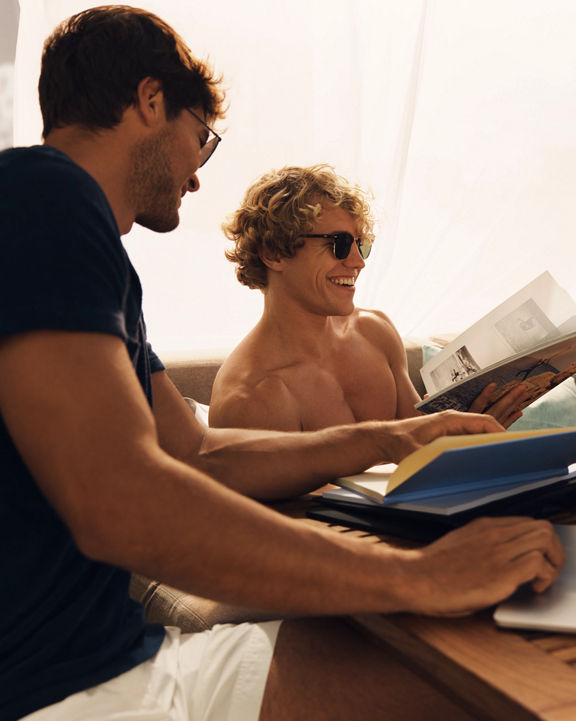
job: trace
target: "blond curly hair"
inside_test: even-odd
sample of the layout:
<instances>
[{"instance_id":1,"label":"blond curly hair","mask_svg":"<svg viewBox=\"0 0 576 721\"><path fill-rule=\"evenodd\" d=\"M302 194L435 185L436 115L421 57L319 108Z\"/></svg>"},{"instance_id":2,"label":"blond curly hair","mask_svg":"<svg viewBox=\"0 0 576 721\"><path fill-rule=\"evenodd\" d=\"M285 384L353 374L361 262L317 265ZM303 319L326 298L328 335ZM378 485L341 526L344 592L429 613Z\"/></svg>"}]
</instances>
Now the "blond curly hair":
<instances>
[{"instance_id":1,"label":"blond curly hair","mask_svg":"<svg viewBox=\"0 0 576 721\"><path fill-rule=\"evenodd\" d=\"M236 274L239 282L249 287L262 289L267 286L267 268L261 258L262 254L274 258L293 257L305 241L300 236L310 232L326 207L335 206L347 211L355 220L360 234L365 242L372 243L374 238L374 221L367 193L337 174L332 166L324 163L307 167L290 166L268 172L248 188L240 208L223 223L222 228L227 238L234 242L234 248L225 252L227 259L236 264Z\"/></svg>"}]
</instances>

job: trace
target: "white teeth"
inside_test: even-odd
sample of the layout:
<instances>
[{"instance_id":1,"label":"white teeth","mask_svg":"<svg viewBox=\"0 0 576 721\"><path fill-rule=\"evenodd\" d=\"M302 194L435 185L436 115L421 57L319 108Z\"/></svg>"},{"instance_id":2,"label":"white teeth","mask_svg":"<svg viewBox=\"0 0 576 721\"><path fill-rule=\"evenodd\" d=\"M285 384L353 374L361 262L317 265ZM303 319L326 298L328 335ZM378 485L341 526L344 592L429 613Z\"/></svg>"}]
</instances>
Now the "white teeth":
<instances>
[{"instance_id":1,"label":"white teeth","mask_svg":"<svg viewBox=\"0 0 576 721\"><path fill-rule=\"evenodd\" d=\"M355 284L355 278L331 278L330 280L334 283L339 285L350 286L354 286Z\"/></svg>"}]
</instances>

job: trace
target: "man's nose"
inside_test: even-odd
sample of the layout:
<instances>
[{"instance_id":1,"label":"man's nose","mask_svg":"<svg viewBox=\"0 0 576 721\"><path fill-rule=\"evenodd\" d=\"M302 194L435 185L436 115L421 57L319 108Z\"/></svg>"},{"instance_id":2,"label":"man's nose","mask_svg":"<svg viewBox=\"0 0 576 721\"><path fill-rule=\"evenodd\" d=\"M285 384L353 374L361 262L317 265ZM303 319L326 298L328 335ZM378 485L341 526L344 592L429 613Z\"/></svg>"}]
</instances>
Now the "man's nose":
<instances>
[{"instance_id":1,"label":"man's nose","mask_svg":"<svg viewBox=\"0 0 576 721\"><path fill-rule=\"evenodd\" d=\"M360 252L357 242L353 242L349 253L346 259L345 258L345 263L352 266L352 267L363 268L365 267L365 261Z\"/></svg>"},{"instance_id":2,"label":"man's nose","mask_svg":"<svg viewBox=\"0 0 576 721\"><path fill-rule=\"evenodd\" d=\"M195 192L199 190L200 186L200 184L198 178L196 174L194 174L189 178L188 183L188 191L191 192Z\"/></svg>"}]
</instances>

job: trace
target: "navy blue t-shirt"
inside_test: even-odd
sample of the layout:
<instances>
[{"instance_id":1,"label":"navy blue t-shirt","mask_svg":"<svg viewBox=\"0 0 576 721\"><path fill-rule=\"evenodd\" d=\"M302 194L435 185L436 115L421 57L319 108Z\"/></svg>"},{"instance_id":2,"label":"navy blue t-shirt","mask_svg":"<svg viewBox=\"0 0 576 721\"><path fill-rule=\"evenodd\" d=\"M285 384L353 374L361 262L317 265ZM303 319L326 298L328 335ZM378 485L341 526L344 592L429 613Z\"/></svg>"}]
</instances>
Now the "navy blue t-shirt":
<instances>
[{"instance_id":1,"label":"navy blue t-shirt","mask_svg":"<svg viewBox=\"0 0 576 721\"><path fill-rule=\"evenodd\" d=\"M10 721L126 671L157 653L165 632L161 626L145 624L142 608L128 597L129 573L88 559L78 549L70 533L39 490L16 449L0 415L0 721ZM139 280L121 243L117 224L103 191L92 177L55 148L39 146L26 149L12 149L0 153L0 338L17 333L45 329L110 333L123 339L143 389L151 403L150 373L163 367L147 344L141 308L142 295Z\"/></svg>"}]
</instances>

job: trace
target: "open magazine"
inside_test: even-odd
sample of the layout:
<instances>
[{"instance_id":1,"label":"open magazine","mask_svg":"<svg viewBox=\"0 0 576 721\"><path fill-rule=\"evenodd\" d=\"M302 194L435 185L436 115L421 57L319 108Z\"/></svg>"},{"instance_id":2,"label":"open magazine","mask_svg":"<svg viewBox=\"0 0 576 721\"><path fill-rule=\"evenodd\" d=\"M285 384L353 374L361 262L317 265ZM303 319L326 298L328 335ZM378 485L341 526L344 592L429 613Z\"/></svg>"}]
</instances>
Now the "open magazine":
<instances>
[{"instance_id":1,"label":"open magazine","mask_svg":"<svg viewBox=\"0 0 576 721\"><path fill-rule=\"evenodd\" d=\"M531 393L522 407L527 406L576 372L576 304L566 291L559 286L549 272L545 272L501 304L446 346L422 367L421 373L429 397L415 406L426 414L448 409L467 410L472 402L489 383L496 382L497 388L493 402L523 381Z\"/></svg>"}]
</instances>

